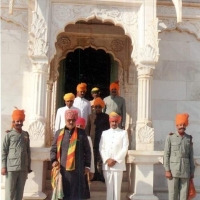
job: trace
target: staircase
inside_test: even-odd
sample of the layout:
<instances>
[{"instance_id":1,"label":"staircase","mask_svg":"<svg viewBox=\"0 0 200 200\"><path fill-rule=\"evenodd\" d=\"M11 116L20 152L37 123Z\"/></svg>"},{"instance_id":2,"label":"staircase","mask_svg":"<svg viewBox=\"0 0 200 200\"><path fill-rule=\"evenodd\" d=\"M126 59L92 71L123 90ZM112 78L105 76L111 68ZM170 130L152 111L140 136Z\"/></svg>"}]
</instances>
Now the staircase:
<instances>
[{"instance_id":1,"label":"staircase","mask_svg":"<svg viewBox=\"0 0 200 200\"><path fill-rule=\"evenodd\" d=\"M105 183L104 183L97 181L93 181L95 182L91 182L90 189L90 193L91 197L90 200L106 200L106 187ZM45 184L45 193L47 194L47 198L44 200L51 200L52 193L51 180L51 168L52 170L51 164L52 163L48 162L47 167L46 177ZM129 199L125 196L128 194L128 187L129 189L127 178L127 174L128 173L124 172L123 177L123 179L121 191L121 200L127 200Z\"/></svg>"}]
</instances>

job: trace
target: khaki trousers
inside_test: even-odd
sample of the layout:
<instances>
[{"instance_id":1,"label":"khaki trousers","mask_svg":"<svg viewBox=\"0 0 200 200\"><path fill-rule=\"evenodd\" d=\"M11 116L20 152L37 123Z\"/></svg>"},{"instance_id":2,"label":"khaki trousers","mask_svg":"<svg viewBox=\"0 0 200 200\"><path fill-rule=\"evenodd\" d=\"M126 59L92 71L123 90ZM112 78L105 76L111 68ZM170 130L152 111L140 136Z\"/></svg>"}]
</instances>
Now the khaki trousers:
<instances>
[{"instance_id":1,"label":"khaki trousers","mask_svg":"<svg viewBox=\"0 0 200 200\"><path fill-rule=\"evenodd\" d=\"M5 191L5 200L22 200L23 196L24 188L27 177L27 171L13 171L11 172L7 172L6 176Z\"/></svg>"},{"instance_id":2,"label":"khaki trousers","mask_svg":"<svg viewBox=\"0 0 200 200\"><path fill-rule=\"evenodd\" d=\"M187 200L188 190L189 183L189 179L187 178L179 178L173 177L172 179L168 179L168 184L169 196L169 200Z\"/></svg>"}]
</instances>

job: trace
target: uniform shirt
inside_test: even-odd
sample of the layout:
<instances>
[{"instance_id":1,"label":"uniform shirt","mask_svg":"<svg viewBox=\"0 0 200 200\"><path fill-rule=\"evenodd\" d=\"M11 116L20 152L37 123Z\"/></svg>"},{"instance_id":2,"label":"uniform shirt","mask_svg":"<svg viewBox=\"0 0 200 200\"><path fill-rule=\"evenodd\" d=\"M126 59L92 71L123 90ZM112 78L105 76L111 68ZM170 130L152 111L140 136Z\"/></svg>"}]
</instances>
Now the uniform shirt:
<instances>
[{"instance_id":1,"label":"uniform shirt","mask_svg":"<svg viewBox=\"0 0 200 200\"><path fill-rule=\"evenodd\" d=\"M104 112L108 114L108 115L112 112L114 111L115 112L121 116L122 118L122 126L125 126L126 120L126 110L125 99L123 97L119 96L113 96L111 95L105 98L104 99L105 105Z\"/></svg>"},{"instance_id":2,"label":"uniform shirt","mask_svg":"<svg viewBox=\"0 0 200 200\"><path fill-rule=\"evenodd\" d=\"M76 97L74 101L74 104L73 105L78 108L79 108L79 109L81 112L81 117L85 119L86 124L87 124L87 120L90 113L91 115L91 106L89 101L84 98Z\"/></svg>"},{"instance_id":3,"label":"uniform shirt","mask_svg":"<svg viewBox=\"0 0 200 200\"><path fill-rule=\"evenodd\" d=\"M194 174L195 165L194 167L193 151L193 147L191 139L191 136L185 133L183 137L182 137L177 133L172 133L167 136L167 138L165 143L164 156L164 167L166 171L171 171L173 177L184 178L190 178L190 174Z\"/></svg>"},{"instance_id":4,"label":"uniform shirt","mask_svg":"<svg viewBox=\"0 0 200 200\"><path fill-rule=\"evenodd\" d=\"M30 154L30 143L29 136L28 132L23 131L20 133L18 133L14 128L7 133L6 133L5 137L3 141L2 148L2 168L7 168L7 171L26 171L30 170L30 165L31 161Z\"/></svg>"},{"instance_id":5,"label":"uniform shirt","mask_svg":"<svg viewBox=\"0 0 200 200\"><path fill-rule=\"evenodd\" d=\"M69 108L66 106L64 107L62 107L57 110L57 112L55 122L55 132L60 129L64 128L65 126L65 112L68 110L76 110L78 111L78 115L80 118L81 114L80 110L76 107L73 106Z\"/></svg>"},{"instance_id":6,"label":"uniform shirt","mask_svg":"<svg viewBox=\"0 0 200 200\"><path fill-rule=\"evenodd\" d=\"M119 128L114 129L110 128L109 130L103 131L100 142L99 146L99 150L103 161L103 170L121 171L125 171L126 170L125 159L126 154L127 154L129 143L127 131L123 130ZM109 167L106 162L109 158L113 159L118 162L112 167Z\"/></svg>"}]
</instances>

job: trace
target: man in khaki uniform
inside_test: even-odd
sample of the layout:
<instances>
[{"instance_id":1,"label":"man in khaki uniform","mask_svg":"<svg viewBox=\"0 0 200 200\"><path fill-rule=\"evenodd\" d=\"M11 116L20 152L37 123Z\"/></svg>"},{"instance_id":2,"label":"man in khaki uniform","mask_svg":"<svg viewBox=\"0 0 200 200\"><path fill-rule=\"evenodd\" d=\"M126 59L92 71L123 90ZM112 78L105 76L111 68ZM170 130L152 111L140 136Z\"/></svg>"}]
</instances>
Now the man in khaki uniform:
<instances>
[{"instance_id":1,"label":"man in khaki uniform","mask_svg":"<svg viewBox=\"0 0 200 200\"><path fill-rule=\"evenodd\" d=\"M23 122L25 119L24 111L22 110L14 110L12 116L12 129L8 131L7 132L2 145L2 166L1 173L2 175L6 175L5 196L5 200L22 200L25 183L25 182L27 178L27 174L31 172L30 165L31 161L30 156L30 147L29 134L26 132L22 130Z\"/></svg>"},{"instance_id":2,"label":"man in khaki uniform","mask_svg":"<svg viewBox=\"0 0 200 200\"><path fill-rule=\"evenodd\" d=\"M177 114L176 118L176 122L177 132L175 133L170 133L167 137L165 144L164 155L164 161L165 175L168 180L169 200L187 200L189 182L190 178L194 178L194 169L195 169L193 157L193 149L192 136L185 133L186 128L188 125L188 119L189 115L185 113L183 114Z\"/></svg>"}]
</instances>

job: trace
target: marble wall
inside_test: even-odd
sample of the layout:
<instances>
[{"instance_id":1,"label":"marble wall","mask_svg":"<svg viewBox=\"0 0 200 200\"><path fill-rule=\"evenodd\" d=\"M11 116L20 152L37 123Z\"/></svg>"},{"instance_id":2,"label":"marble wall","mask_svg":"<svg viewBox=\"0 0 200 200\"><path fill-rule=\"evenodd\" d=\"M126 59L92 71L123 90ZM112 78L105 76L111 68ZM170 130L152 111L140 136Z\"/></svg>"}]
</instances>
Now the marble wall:
<instances>
[{"instance_id":1,"label":"marble wall","mask_svg":"<svg viewBox=\"0 0 200 200\"><path fill-rule=\"evenodd\" d=\"M200 42L195 36L185 32L171 31L166 31L159 34L160 44L159 42L160 54L159 61L157 64L154 72L152 93L153 101L153 107L152 112L153 124L155 131L155 150L164 150L164 144L167 134L176 130L174 122L176 113L180 113L185 112L189 114L189 125L187 128L186 133L193 135L194 151L195 156L200 156L200 80ZM156 172L155 179L155 187L166 187L167 185L163 175L164 173L163 165L155 165ZM195 181L196 186L200 188L199 167L198 167L195 173L196 176Z\"/></svg>"}]
</instances>

